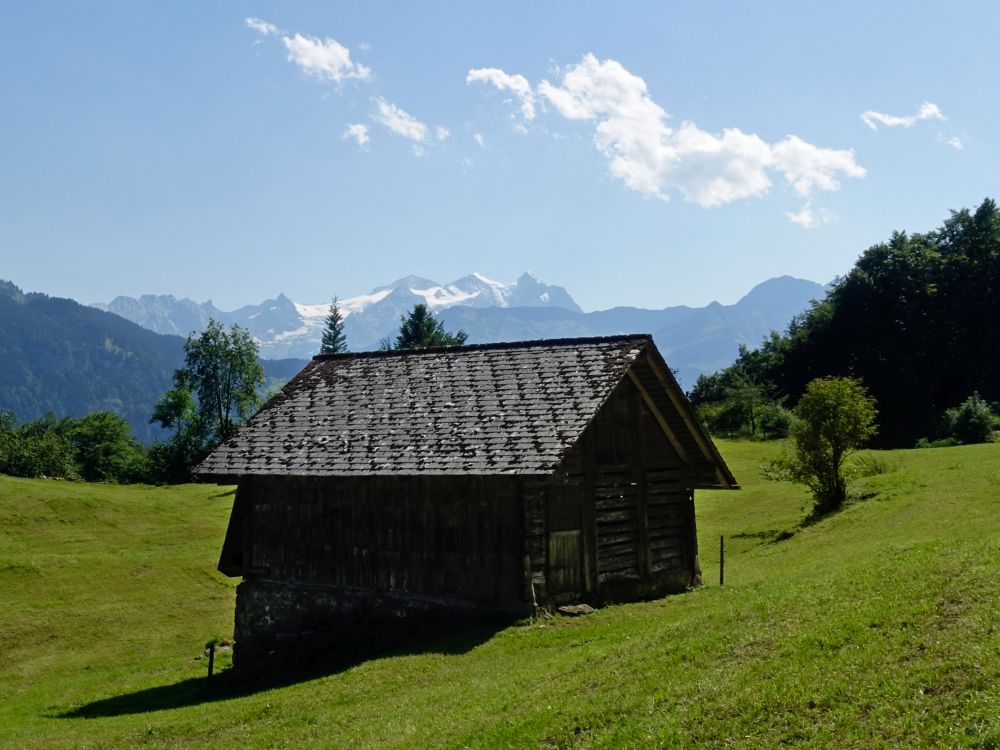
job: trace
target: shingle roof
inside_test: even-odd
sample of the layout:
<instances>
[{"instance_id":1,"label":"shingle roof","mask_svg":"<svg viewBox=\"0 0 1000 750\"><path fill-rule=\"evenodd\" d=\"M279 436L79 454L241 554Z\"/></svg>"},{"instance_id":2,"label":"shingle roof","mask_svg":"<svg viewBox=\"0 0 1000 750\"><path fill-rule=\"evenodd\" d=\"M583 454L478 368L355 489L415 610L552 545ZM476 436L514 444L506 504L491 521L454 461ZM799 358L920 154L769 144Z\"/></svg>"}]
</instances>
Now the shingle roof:
<instances>
[{"instance_id":1,"label":"shingle roof","mask_svg":"<svg viewBox=\"0 0 1000 750\"><path fill-rule=\"evenodd\" d=\"M419 350L317 356L236 434L199 465L198 474L205 478L263 474L271 475L550 474L642 352L654 347L648 335L632 335L600 338L551 340Z\"/></svg>"}]
</instances>

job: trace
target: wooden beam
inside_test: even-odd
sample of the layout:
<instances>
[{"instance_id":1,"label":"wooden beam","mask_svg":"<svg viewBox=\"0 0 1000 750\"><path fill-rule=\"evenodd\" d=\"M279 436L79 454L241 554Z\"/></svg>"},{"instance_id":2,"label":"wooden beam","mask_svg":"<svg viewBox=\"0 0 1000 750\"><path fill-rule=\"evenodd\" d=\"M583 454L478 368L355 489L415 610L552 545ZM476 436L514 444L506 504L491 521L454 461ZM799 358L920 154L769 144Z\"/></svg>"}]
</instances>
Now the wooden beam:
<instances>
[{"instance_id":1,"label":"wooden beam","mask_svg":"<svg viewBox=\"0 0 1000 750\"><path fill-rule=\"evenodd\" d=\"M646 360L666 391L674 407L685 423L706 459L712 462L715 466L715 475L723 487L730 487L732 484L721 470L719 463L722 459L713 446L706 443L702 429L690 413L686 399L682 402L675 391L678 387L672 377L668 378L654 357L646 355ZM630 369L629 374L633 374Z\"/></svg>"},{"instance_id":2,"label":"wooden beam","mask_svg":"<svg viewBox=\"0 0 1000 750\"><path fill-rule=\"evenodd\" d=\"M627 371L629 377L641 395L646 405L654 416L676 451L680 457L685 462L689 462L687 454L679 440L656 405L653 399L631 368Z\"/></svg>"}]
</instances>

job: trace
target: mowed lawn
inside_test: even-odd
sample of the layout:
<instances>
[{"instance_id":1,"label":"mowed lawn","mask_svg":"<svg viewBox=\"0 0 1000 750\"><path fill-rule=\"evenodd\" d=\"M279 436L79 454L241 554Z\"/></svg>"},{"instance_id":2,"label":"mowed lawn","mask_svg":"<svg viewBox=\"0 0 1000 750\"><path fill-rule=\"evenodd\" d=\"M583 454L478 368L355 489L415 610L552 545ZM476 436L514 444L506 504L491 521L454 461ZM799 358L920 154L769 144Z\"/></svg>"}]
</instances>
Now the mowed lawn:
<instances>
[{"instance_id":1,"label":"mowed lawn","mask_svg":"<svg viewBox=\"0 0 1000 750\"><path fill-rule=\"evenodd\" d=\"M802 527L809 499L800 488L761 480L757 467L778 449L772 444L720 443L743 491L697 493L704 588L658 601L609 607L587 617L544 619L498 630L481 628L284 685L232 693L225 677L208 685L202 647L210 636L231 634L235 583L214 571L232 499L231 487L131 488L0 478L0 746L7 747L604 747L1000 747L1000 444L879 453L887 472L856 482L857 500L836 516ZM726 586L718 587L719 535L726 536Z\"/></svg>"}]
</instances>

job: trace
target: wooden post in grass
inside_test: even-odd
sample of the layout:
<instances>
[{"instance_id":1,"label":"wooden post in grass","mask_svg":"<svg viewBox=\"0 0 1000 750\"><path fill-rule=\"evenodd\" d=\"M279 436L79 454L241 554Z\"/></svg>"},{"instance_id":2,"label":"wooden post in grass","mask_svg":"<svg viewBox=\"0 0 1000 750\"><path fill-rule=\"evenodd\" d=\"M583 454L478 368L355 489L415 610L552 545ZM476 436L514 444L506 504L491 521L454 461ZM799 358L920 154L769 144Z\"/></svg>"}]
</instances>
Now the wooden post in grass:
<instances>
[{"instance_id":1,"label":"wooden post in grass","mask_svg":"<svg viewBox=\"0 0 1000 750\"><path fill-rule=\"evenodd\" d=\"M720 558L719 581L720 587L724 585L724 536L720 536Z\"/></svg>"},{"instance_id":2,"label":"wooden post in grass","mask_svg":"<svg viewBox=\"0 0 1000 750\"><path fill-rule=\"evenodd\" d=\"M214 641L209 644L208 676L210 679L213 674L214 662L214 658L216 645Z\"/></svg>"}]
</instances>

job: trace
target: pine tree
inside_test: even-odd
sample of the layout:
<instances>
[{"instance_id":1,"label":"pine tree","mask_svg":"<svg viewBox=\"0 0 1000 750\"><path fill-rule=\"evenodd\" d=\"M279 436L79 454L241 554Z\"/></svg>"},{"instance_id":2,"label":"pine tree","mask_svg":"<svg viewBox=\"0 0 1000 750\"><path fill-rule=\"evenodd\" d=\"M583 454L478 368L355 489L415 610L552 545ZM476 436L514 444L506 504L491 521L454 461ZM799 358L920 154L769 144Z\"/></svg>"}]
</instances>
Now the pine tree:
<instances>
[{"instance_id":1,"label":"pine tree","mask_svg":"<svg viewBox=\"0 0 1000 750\"><path fill-rule=\"evenodd\" d=\"M344 319L340 311L337 299L335 296L330 306L322 339L320 354L331 354L347 352L346 336L344 332Z\"/></svg>"},{"instance_id":2,"label":"pine tree","mask_svg":"<svg viewBox=\"0 0 1000 750\"><path fill-rule=\"evenodd\" d=\"M447 346L461 346L467 339L467 333L461 329L453 334L446 331L443 323L435 318L426 304L417 304L407 316L401 317L400 332L395 341L395 349L411 349Z\"/></svg>"}]
</instances>

